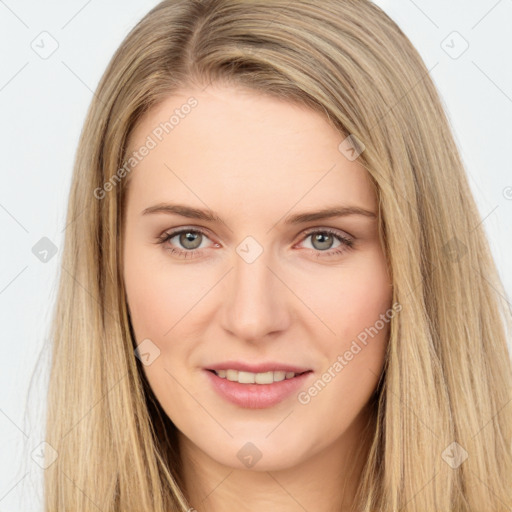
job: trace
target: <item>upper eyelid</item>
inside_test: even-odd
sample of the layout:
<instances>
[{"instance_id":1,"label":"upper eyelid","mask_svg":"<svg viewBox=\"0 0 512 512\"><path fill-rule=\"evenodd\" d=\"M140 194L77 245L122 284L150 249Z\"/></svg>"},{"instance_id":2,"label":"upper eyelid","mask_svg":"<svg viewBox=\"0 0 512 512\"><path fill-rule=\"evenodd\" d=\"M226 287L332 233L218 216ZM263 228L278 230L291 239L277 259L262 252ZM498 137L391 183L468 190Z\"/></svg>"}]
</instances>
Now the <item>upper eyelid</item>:
<instances>
[{"instance_id":1,"label":"upper eyelid","mask_svg":"<svg viewBox=\"0 0 512 512\"><path fill-rule=\"evenodd\" d=\"M204 228L192 227L185 227L183 228L177 228L173 230L164 231L160 237L158 238L173 238L178 235L184 232L197 232L211 239L208 230L202 229Z\"/></svg>"},{"instance_id":2,"label":"upper eyelid","mask_svg":"<svg viewBox=\"0 0 512 512\"><path fill-rule=\"evenodd\" d=\"M355 239L355 237L347 232L339 229L337 228L330 228L326 227L322 228L318 228L312 227L314 228L307 228L307 229L303 231L303 236L308 236L313 233L320 232L331 232L343 238L346 238Z\"/></svg>"}]
</instances>

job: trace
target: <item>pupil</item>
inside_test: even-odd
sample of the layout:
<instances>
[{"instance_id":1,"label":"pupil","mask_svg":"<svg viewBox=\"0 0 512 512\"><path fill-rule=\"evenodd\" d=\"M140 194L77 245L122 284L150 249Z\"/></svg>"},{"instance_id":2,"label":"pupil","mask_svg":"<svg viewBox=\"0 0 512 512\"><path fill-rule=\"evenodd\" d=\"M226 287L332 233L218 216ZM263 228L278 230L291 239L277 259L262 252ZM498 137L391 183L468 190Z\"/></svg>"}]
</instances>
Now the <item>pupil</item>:
<instances>
[{"instance_id":1,"label":"pupil","mask_svg":"<svg viewBox=\"0 0 512 512\"><path fill-rule=\"evenodd\" d=\"M200 244L200 239L201 233L187 232L183 233L180 237L180 242L185 248L190 249L196 249ZM199 240L199 243L196 242Z\"/></svg>"},{"instance_id":2,"label":"pupil","mask_svg":"<svg viewBox=\"0 0 512 512\"><path fill-rule=\"evenodd\" d=\"M320 234L316 234L313 238L313 245L318 249L322 250L329 249L332 245L332 235L331 235L327 233L318 233ZM319 242L320 246L315 245Z\"/></svg>"}]
</instances>

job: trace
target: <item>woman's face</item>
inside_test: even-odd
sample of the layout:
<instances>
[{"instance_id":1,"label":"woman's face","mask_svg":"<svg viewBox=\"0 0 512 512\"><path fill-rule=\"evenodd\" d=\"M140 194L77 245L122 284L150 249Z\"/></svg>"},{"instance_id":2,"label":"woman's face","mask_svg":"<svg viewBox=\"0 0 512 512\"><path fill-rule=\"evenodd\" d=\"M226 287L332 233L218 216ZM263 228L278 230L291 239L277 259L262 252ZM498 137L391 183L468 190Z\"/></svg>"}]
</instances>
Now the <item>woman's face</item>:
<instances>
[{"instance_id":1,"label":"woman's face","mask_svg":"<svg viewBox=\"0 0 512 512\"><path fill-rule=\"evenodd\" d=\"M204 90L187 90L166 100L143 118L130 139L130 152L137 151L136 164L130 174L123 239L123 271L131 319L145 374L160 404L181 433L181 439L203 455L233 468L284 469L345 444L356 443L363 427L365 405L375 389L383 366L391 309L391 285L378 235L376 198L365 168L341 146L344 138L316 112L251 91L218 86ZM340 215L320 215L325 209L337 209Z\"/></svg>"}]
</instances>

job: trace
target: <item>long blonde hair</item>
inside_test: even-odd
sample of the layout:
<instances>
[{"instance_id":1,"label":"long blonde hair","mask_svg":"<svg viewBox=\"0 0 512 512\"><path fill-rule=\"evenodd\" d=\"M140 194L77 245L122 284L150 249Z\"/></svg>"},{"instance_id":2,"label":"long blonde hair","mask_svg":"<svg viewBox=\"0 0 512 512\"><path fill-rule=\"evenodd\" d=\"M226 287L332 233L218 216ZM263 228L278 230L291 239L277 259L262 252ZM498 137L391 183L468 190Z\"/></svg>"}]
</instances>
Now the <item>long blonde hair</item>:
<instances>
[{"instance_id":1,"label":"long blonde hair","mask_svg":"<svg viewBox=\"0 0 512 512\"><path fill-rule=\"evenodd\" d=\"M165 0L148 13L126 37L105 71L90 106L77 151L67 217L61 276L51 335L53 346L45 439L58 453L57 459L45 472L45 510L186 511L189 507L183 486L175 426L165 415L148 386L134 351L135 343L127 311L122 275L122 231L126 177L112 181L126 161L129 136L142 115L174 92L211 83L230 83L304 105L321 112L344 136L352 135L365 146L358 160L368 171L379 195L381 236L392 274L394 299L403 309L391 322L385 369L375 405L369 455L360 482L357 511L458 511L509 510L512 506L512 368L506 340L510 330L510 312L499 297L504 294L441 100L422 60L403 32L380 8L366 0Z\"/></svg>"}]
</instances>

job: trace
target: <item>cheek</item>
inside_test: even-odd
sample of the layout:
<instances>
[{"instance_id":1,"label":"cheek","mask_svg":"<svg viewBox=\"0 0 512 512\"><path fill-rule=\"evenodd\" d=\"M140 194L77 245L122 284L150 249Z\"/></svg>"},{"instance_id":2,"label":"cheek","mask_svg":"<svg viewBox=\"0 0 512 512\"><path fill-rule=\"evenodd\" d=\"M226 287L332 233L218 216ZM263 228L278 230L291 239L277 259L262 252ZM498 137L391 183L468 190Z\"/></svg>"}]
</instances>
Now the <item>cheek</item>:
<instances>
[{"instance_id":1,"label":"cheek","mask_svg":"<svg viewBox=\"0 0 512 512\"><path fill-rule=\"evenodd\" d=\"M165 249L152 247L146 248L134 248L125 259L124 279L128 304L133 327L137 340L153 336L156 340L165 339L165 335L193 308L207 291L209 281L208 276L203 276L183 265L171 264L166 260ZM126 247L130 247L129 240Z\"/></svg>"},{"instance_id":2,"label":"cheek","mask_svg":"<svg viewBox=\"0 0 512 512\"><path fill-rule=\"evenodd\" d=\"M138 247L134 244L124 261L124 279L127 301L136 345L147 339L151 340L159 354L151 364L143 366L143 370L156 396L167 404L172 403L180 410L187 409L187 400L172 377L184 382L188 362L196 347L194 334L207 328L208 318L201 317L201 300L208 292L218 278L211 276L207 269L201 272L191 266L177 264L167 261L165 250L151 246L147 248L140 243ZM129 238L125 247L130 248Z\"/></svg>"},{"instance_id":3,"label":"cheek","mask_svg":"<svg viewBox=\"0 0 512 512\"><path fill-rule=\"evenodd\" d=\"M319 287L308 281L307 285L309 301L313 310L320 312L320 317L333 332L326 338L330 340L328 345L342 349L348 340L355 338L366 329L374 325L381 315L391 308L392 294L392 286L386 267L385 258L379 246L355 257L348 261L346 266L340 267L339 271L330 273L326 282L328 286Z\"/></svg>"},{"instance_id":4,"label":"cheek","mask_svg":"<svg viewBox=\"0 0 512 512\"><path fill-rule=\"evenodd\" d=\"M347 280L347 295L341 299L341 311L343 311L344 325L336 325L342 338L364 338L364 333L377 324L377 328L381 331L385 327L380 320L382 314L384 314L391 308L392 290L384 268L380 269L377 261L375 266L369 267L366 271L350 276Z\"/></svg>"},{"instance_id":5,"label":"cheek","mask_svg":"<svg viewBox=\"0 0 512 512\"><path fill-rule=\"evenodd\" d=\"M193 346L187 339L187 334L182 328L187 325L188 315L193 314L193 307L204 293L199 279L192 276L179 265L172 266L166 262L164 257L157 258L153 256L160 250L153 247L144 248L134 247L124 261L124 279L127 301L136 345L147 339L151 340L152 354L159 353L151 363L142 367L151 388L169 416L174 418L177 412L184 415L190 406L187 396L176 382L185 382L184 367ZM127 249L131 246L127 240Z\"/></svg>"},{"instance_id":6,"label":"cheek","mask_svg":"<svg viewBox=\"0 0 512 512\"><path fill-rule=\"evenodd\" d=\"M306 391L319 408L326 407L340 422L349 417L353 417L372 394L377 384L383 366L389 331L390 319L395 313L391 310L392 290L383 254L377 246L374 251L367 251L364 256L354 260L354 266L348 265L330 277L329 293L310 294L312 309L322 312L322 319L333 332L317 338L317 346L323 356L323 366L320 381L310 393ZM337 413L332 412L332 403L338 403ZM304 396L304 402L308 401L308 396Z\"/></svg>"}]
</instances>

